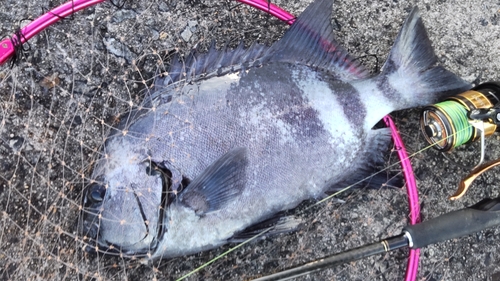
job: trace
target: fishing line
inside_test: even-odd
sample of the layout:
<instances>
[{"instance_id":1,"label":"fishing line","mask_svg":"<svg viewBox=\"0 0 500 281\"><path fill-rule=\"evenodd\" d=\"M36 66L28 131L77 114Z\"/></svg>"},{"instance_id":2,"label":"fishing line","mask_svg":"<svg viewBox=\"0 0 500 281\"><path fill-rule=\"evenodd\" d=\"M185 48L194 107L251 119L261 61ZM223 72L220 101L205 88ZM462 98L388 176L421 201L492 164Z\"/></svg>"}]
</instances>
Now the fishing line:
<instances>
[{"instance_id":1,"label":"fishing line","mask_svg":"<svg viewBox=\"0 0 500 281\"><path fill-rule=\"evenodd\" d=\"M24 37L24 33L20 32L19 37L19 42L23 42L27 42L29 38ZM77 11L75 8L75 1L71 1L71 12L73 13ZM422 151L426 150L428 148L426 148L414 153L408 157L406 158L408 159L414 156ZM385 169L378 172L378 173L382 172L395 165L401 163L401 161L399 162L394 164L390 166ZM269 9L270 3L267 1L263 1L267 3L266 8L267 11L271 10ZM292 18L288 18L288 22L292 22ZM248 242L252 239L255 239L253 238L252 238L247 241L242 243L243 244ZM351 187L344 189L347 190L356 184L349 186ZM221 257L230 252L229 250L228 252L224 253ZM62 17L58 16L55 16L60 18L58 19L63 19ZM396 150L400 150L397 147L396 145ZM75 171L74 172L79 174L79 172ZM367 180L366 179L359 181L361 182L365 180ZM210 263L216 260L214 259L215 260L208 262ZM366 178L368 179L372 176L368 177ZM434 145L430 145L429 147L433 146ZM180 279L184 278L186 277L180 277L182 278ZM96 2L100 2L102 1L98 1ZM21 43L21 47L22 47L22 43ZM319 204L319 201L318 203L315 204ZM123 4L125 3L124 1ZM333 194L332 197L334 196ZM260 235L263 233L259 234ZM237 248L232 248L235 249Z\"/></svg>"},{"instance_id":2,"label":"fishing line","mask_svg":"<svg viewBox=\"0 0 500 281\"><path fill-rule=\"evenodd\" d=\"M441 151L449 151L458 146L477 140L481 135L481 131L487 136L491 135L496 131L498 122L500 121L498 111L493 108L500 103L500 84L495 82L489 82L478 85L470 90L448 98L442 102L424 107L420 122L421 129L427 142L432 144L436 144L435 148ZM469 121L482 122L482 129L474 127Z\"/></svg>"},{"instance_id":3,"label":"fishing line","mask_svg":"<svg viewBox=\"0 0 500 281\"><path fill-rule=\"evenodd\" d=\"M425 151L438 145L437 143L432 143L434 144L430 144L419 150L402 159L397 162L393 163L375 173L372 174L358 181L353 184L346 187L313 204L314 207L315 206L321 204L346 191L368 180L372 177L376 175L387 171L392 168L393 168L398 165L402 165L403 161L410 160L419 154L424 152ZM455 133L451 136L455 136L457 134L463 134L463 130L468 130L468 128L463 128Z\"/></svg>"},{"instance_id":4,"label":"fishing line","mask_svg":"<svg viewBox=\"0 0 500 281\"><path fill-rule=\"evenodd\" d=\"M272 228L269 228L243 242L238 244L234 247L231 248L220 255L219 255L207 262L201 266L183 276L175 280L178 281L182 280L188 277L202 269L207 266L221 258L234 251L246 244L268 232Z\"/></svg>"},{"instance_id":5,"label":"fishing line","mask_svg":"<svg viewBox=\"0 0 500 281\"><path fill-rule=\"evenodd\" d=\"M429 149L437 145L435 142L434 144L430 144L419 150L413 153L375 173L350 185L327 197L307 207L298 213L293 215L298 216L304 215L305 211L306 211L323 203L342 193L347 191L361 183L380 173L385 172L390 169L398 165L403 165L404 162L411 159ZM177 281L183 280L183 279L204 268L215 261L223 257L231 252L231 250L228 250L208 262L203 264L195 269L184 276L180 277ZM416 272L414 272L418 266L418 258L413 257L413 258L409 260L409 264L410 272L407 271L407 280L413 280L416 276ZM420 221L419 214L419 210L415 211L411 219L411 223L415 224ZM240 247L261 235L261 233L239 244L234 248ZM413 196L413 199L409 203L415 208L419 208L418 203ZM415 251L415 255L419 253L419 249L413 249L410 251ZM390 121L385 120L390 126ZM455 133L463 133L462 131L458 131ZM467 128L463 128L462 130L467 130ZM402 145L401 143L398 145Z\"/></svg>"},{"instance_id":6,"label":"fishing line","mask_svg":"<svg viewBox=\"0 0 500 281\"><path fill-rule=\"evenodd\" d=\"M439 108L450 118L454 120L452 130L455 134L456 140L452 147L457 147L461 145L466 143L472 136L473 130L472 126L468 123L467 112L465 108L461 105L455 102L449 101L444 101L435 105L435 106Z\"/></svg>"}]
</instances>

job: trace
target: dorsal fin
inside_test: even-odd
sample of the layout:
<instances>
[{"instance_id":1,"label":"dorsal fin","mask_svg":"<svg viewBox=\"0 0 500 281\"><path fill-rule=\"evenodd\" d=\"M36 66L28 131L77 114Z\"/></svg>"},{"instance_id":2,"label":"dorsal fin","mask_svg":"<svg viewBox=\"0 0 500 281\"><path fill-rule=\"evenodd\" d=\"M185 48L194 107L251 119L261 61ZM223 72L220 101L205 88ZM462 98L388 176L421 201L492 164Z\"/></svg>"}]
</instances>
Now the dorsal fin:
<instances>
[{"instance_id":1,"label":"dorsal fin","mask_svg":"<svg viewBox=\"0 0 500 281\"><path fill-rule=\"evenodd\" d=\"M269 47L255 43L248 48L244 48L243 41L234 49L229 49L227 45L219 51L215 46L215 41L212 41L209 51L203 55L196 49L192 50L190 54L183 59L177 54L172 58L171 65L168 71L168 75L164 77L160 77L155 80L155 88L158 89L179 81L189 81L201 77L208 77L225 74L233 71L237 71L244 67L253 66L255 63L260 64L259 60Z\"/></svg>"},{"instance_id":2,"label":"dorsal fin","mask_svg":"<svg viewBox=\"0 0 500 281\"><path fill-rule=\"evenodd\" d=\"M332 71L342 80L348 80L366 78L369 73L358 61L348 54L346 50L340 46L334 38L331 22L332 10L332 0L317 0L309 5L285 34L282 39L273 44L268 51L264 60L297 63L313 66Z\"/></svg>"},{"instance_id":3,"label":"dorsal fin","mask_svg":"<svg viewBox=\"0 0 500 281\"><path fill-rule=\"evenodd\" d=\"M272 62L286 62L303 64L331 71L342 80L350 80L368 77L368 71L344 49L334 39L331 23L332 7L332 0L317 0L307 7L281 39L269 47L255 43L248 48L244 48L244 44L240 43L236 48L231 50L227 46L220 50L216 50L214 41L206 54L201 54L195 49L183 60L176 54L172 60L171 66L166 77L158 77L155 82L155 90L179 81L190 81L200 78L206 78Z\"/></svg>"}]
</instances>

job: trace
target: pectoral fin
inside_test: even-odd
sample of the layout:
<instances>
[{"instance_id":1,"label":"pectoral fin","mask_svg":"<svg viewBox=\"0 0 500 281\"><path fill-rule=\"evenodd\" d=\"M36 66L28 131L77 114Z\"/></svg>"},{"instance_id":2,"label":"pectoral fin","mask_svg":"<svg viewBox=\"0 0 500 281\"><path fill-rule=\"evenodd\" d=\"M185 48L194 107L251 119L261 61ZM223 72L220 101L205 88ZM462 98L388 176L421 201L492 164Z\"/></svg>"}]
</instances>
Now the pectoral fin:
<instances>
[{"instance_id":1,"label":"pectoral fin","mask_svg":"<svg viewBox=\"0 0 500 281\"><path fill-rule=\"evenodd\" d=\"M180 202L193 209L197 214L201 215L221 209L229 203L243 191L246 181L246 167L248 163L246 152L246 148L235 148L222 156L207 168L182 191L179 197Z\"/></svg>"}]
</instances>

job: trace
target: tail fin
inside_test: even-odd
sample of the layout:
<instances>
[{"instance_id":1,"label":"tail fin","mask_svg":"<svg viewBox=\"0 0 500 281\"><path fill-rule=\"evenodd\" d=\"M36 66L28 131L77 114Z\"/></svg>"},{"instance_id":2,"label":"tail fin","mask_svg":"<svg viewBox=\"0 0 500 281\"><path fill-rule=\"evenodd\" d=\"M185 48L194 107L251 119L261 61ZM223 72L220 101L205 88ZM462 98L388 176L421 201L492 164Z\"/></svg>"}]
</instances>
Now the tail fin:
<instances>
[{"instance_id":1,"label":"tail fin","mask_svg":"<svg viewBox=\"0 0 500 281\"><path fill-rule=\"evenodd\" d=\"M398 103L397 109L400 109L433 103L452 94L456 94L471 88L471 85L443 67L436 64L437 59L419 13L419 9L416 6L411 12L398 35L388 59L384 65L380 77L388 82L388 86L397 92L402 98Z\"/></svg>"}]
</instances>

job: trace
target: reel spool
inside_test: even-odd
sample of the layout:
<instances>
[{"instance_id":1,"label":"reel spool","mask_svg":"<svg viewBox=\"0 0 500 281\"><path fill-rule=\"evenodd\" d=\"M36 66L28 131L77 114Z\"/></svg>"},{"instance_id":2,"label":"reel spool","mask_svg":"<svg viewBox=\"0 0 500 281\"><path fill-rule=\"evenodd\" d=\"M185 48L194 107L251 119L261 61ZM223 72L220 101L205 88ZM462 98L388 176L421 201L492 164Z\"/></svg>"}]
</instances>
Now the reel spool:
<instances>
[{"instance_id":1,"label":"reel spool","mask_svg":"<svg viewBox=\"0 0 500 281\"><path fill-rule=\"evenodd\" d=\"M483 121L483 126L484 136L492 135L497 129L500 122L500 108L494 108L500 106L500 83L496 82L487 82L479 85L466 92L448 98L442 102L427 106L423 110L420 122L421 129L427 142L440 151L449 151L456 147L477 140L481 135L480 130L470 124L471 120L479 120Z\"/></svg>"}]
</instances>

